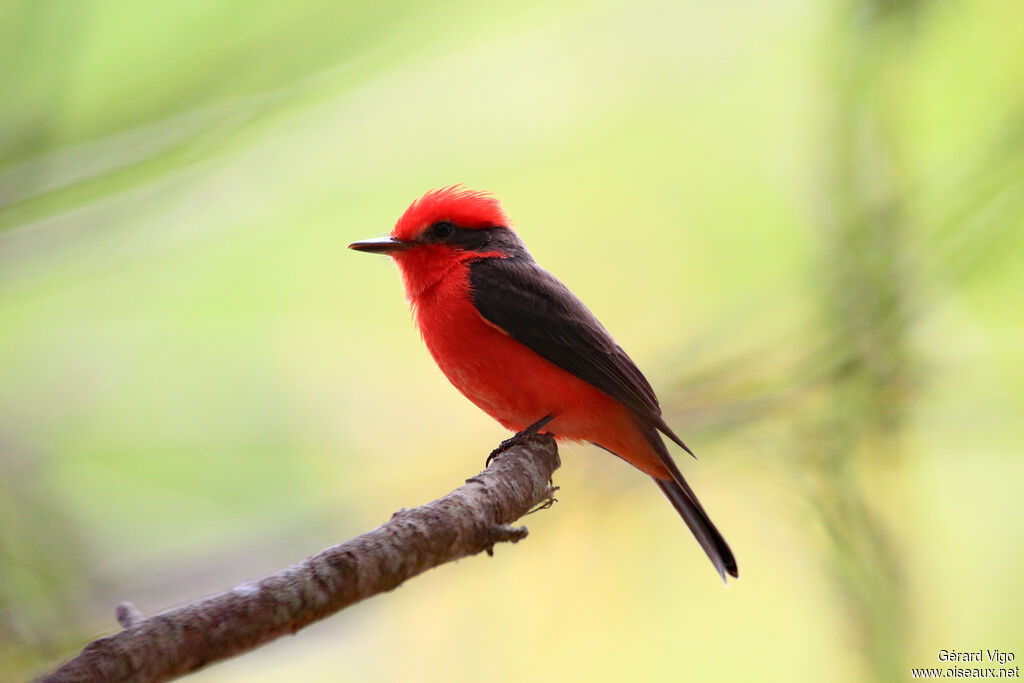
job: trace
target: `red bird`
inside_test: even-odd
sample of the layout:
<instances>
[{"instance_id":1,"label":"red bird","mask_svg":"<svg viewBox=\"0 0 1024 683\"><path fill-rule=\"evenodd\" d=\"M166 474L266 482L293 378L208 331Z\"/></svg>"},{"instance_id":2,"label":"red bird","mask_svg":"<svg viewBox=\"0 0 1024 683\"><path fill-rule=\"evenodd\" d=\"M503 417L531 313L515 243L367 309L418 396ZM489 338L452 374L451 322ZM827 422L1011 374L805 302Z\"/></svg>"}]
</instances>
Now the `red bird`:
<instances>
[{"instance_id":1,"label":"red bird","mask_svg":"<svg viewBox=\"0 0 1024 683\"><path fill-rule=\"evenodd\" d=\"M545 430L561 440L590 442L615 454L652 477L683 519L724 580L726 573L738 578L736 559L673 461L659 432L691 452L663 419L657 398L646 378L596 318L568 288L536 263L509 222L498 200L487 194L454 186L431 191L410 205L389 236L353 243L350 249L390 255L398 265L414 318L431 355L451 383L478 407L517 435Z\"/></svg>"}]
</instances>

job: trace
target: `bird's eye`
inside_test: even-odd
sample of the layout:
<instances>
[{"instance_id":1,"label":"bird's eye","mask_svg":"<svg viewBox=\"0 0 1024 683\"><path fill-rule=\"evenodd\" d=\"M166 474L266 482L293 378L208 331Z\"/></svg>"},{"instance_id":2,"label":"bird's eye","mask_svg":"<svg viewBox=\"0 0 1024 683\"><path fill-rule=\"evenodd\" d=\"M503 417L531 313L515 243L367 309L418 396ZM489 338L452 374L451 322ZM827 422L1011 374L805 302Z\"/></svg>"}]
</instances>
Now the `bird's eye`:
<instances>
[{"instance_id":1,"label":"bird's eye","mask_svg":"<svg viewBox=\"0 0 1024 683\"><path fill-rule=\"evenodd\" d=\"M441 221L432 225L430 231L432 236L437 239L445 239L452 235L456 227L451 222L445 221Z\"/></svg>"}]
</instances>

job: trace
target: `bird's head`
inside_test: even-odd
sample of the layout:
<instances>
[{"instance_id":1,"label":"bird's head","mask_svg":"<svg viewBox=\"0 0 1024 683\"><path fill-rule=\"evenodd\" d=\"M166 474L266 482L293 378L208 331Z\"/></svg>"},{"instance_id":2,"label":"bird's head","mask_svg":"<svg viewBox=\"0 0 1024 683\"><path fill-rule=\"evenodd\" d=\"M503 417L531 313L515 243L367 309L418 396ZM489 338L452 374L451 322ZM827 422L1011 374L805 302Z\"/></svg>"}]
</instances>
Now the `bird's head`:
<instances>
[{"instance_id":1,"label":"bird's head","mask_svg":"<svg viewBox=\"0 0 1024 683\"><path fill-rule=\"evenodd\" d=\"M528 256L525 247L512 229L499 201L488 193L471 190L455 185L430 191L412 203L399 219L390 235L349 244L353 250L390 255L399 266L408 296L413 297L435 283L457 264L478 258Z\"/></svg>"}]
</instances>

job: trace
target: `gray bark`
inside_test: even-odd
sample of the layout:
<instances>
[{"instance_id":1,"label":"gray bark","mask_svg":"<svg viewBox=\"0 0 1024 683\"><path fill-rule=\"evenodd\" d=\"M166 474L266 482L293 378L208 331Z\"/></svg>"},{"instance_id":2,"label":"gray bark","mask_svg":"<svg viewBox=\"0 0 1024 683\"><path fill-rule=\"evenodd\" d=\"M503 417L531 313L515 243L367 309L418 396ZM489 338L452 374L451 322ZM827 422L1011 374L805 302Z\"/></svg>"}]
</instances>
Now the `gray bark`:
<instances>
[{"instance_id":1,"label":"gray bark","mask_svg":"<svg viewBox=\"0 0 1024 683\"><path fill-rule=\"evenodd\" d=\"M508 526L534 508L553 502L552 473L561 465L553 438L540 434L508 449L477 475L446 496L418 508L396 512L388 522L363 535L327 549L273 575L147 618L125 602L115 612L124 630L91 642L75 657L41 680L49 683L99 681L164 681L244 652L313 623L363 599L395 588L406 580L439 565L484 551L490 553L496 542L515 542L527 536L526 528Z\"/></svg>"}]
</instances>

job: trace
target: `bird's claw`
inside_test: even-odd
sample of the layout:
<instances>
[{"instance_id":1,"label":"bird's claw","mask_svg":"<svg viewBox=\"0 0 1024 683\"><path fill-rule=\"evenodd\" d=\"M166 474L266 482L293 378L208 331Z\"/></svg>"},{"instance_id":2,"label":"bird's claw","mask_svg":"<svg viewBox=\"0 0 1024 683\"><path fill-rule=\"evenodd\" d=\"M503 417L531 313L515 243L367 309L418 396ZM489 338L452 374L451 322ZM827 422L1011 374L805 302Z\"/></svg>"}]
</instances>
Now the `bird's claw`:
<instances>
[{"instance_id":1,"label":"bird's claw","mask_svg":"<svg viewBox=\"0 0 1024 683\"><path fill-rule=\"evenodd\" d=\"M521 436L525 432L520 432L515 435L502 441L488 456L485 462L485 467L488 467L494 459L506 450L522 441Z\"/></svg>"},{"instance_id":2,"label":"bird's claw","mask_svg":"<svg viewBox=\"0 0 1024 683\"><path fill-rule=\"evenodd\" d=\"M489 466L494 459L505 451L512 447L520 444L538 434L540 430L554 419L554 415L548 415L507 439L503 441L490 453L485 462L485 468Z\"/></svg>"},{"instance_id":3,"label":"bird's claw","mask_svg":"<svg viewBox=\"0 0 1024 683\"><path fill-rule=\"evenodd\" d=\"M535 507L526 513L527 515L544 510L548 509L554 505L558 500L554 494L559 490L559 486L550 486L546 494L546 499Z\"/></svg>"}]
</instances>

